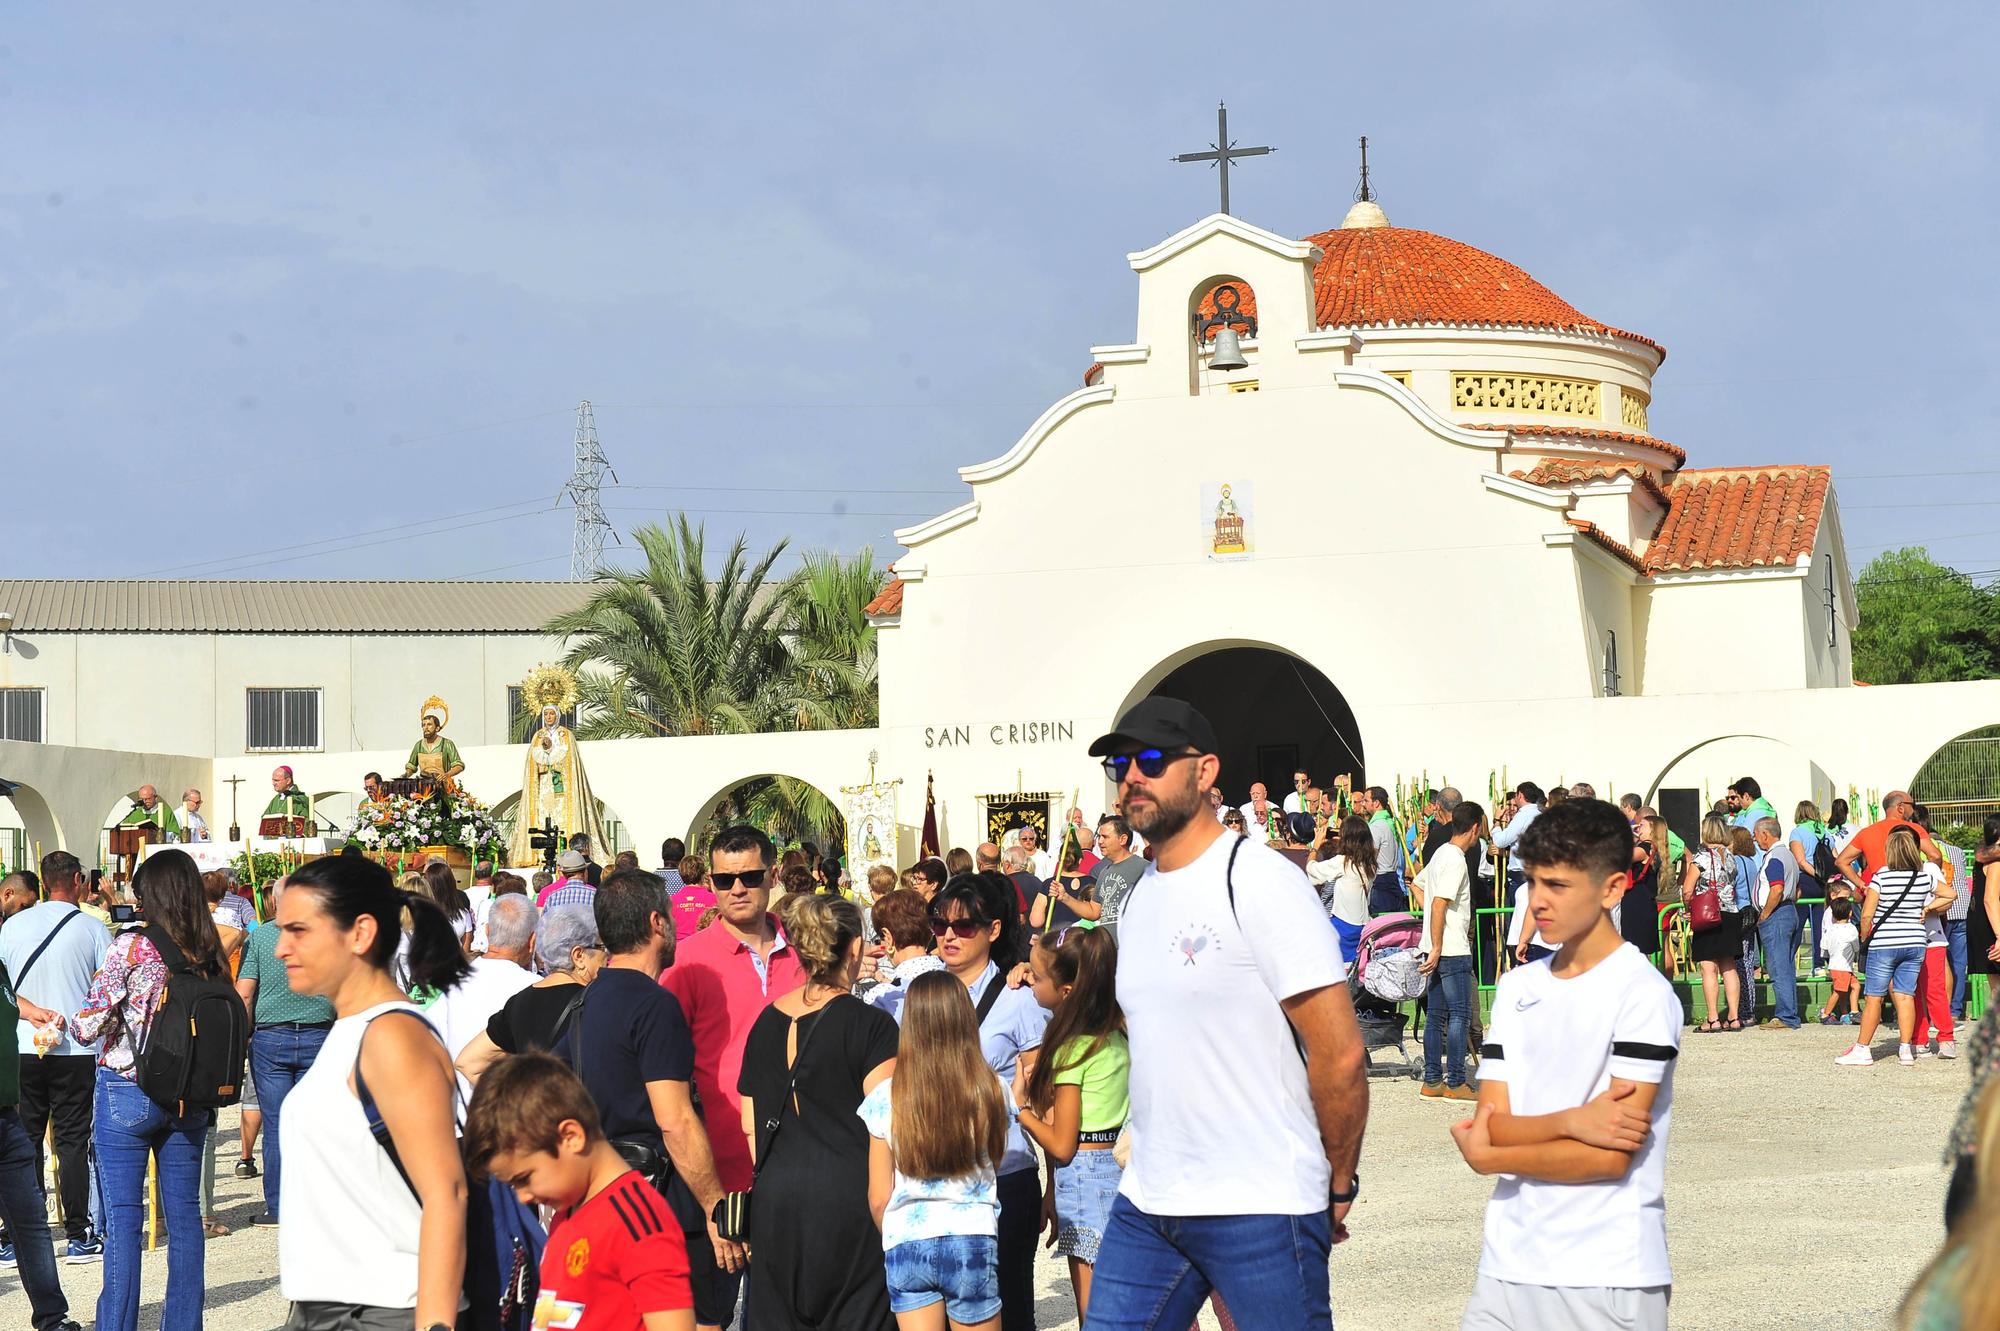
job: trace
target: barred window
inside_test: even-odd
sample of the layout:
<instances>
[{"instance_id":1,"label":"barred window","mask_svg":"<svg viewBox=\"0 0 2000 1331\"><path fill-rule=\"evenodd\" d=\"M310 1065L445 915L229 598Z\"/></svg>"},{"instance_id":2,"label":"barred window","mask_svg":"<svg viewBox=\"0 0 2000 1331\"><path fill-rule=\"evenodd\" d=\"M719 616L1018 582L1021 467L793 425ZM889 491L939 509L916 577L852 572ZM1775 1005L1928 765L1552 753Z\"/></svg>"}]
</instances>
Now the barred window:
<instances>
[{"instance_id":1,"label":"barred window","mask_svg":"<svg viewBox=\"0 0 2000 1331\"><path fill-rule=\"evenodd\" d=\"M45 690L38 687L0 687L0 739L33 742L44 742Z\"/></svg>"},{"instance_id":2,"label":"barred window","mask_svg":"<svg viewBox=\"0 0 2000 1331\"><path fill-rule=\"evenodd\" d=\"M317 688L249 688L247 693L246 749L253 750L296 751L318 750L321 746L320 721L322 691Z\"/></svg>"},{"instance_id":3,"label":"barred window","mask_svg":"<svg viewBox=\"0 0 2000 1331\"><path fill-rule=\"evenodd\" d=\"M517 685L509 685L506 691L506 707L508 729L512 742L525 743L540 725L540 716L524 714L525 703L522 688ZM561 711L559 717L560 724L573 730L577 722L577 709L573 707Z\"/></svg>"}]
</instances>

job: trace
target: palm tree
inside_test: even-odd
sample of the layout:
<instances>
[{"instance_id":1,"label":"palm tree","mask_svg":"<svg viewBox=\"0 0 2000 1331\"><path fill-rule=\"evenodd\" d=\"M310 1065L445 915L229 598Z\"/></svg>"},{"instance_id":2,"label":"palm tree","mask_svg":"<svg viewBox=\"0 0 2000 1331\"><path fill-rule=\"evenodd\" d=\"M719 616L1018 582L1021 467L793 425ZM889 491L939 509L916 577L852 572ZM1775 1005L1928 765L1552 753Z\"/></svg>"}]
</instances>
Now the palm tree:
<instances>
[{"instance_id":1,"label":"palm tree","mask_svg":"<svg viewBox=\"0 0 2000 1331\"><path fill-rule=\"evenodd\" d=\"M783 774L752 779L733 789L718 807L709 833L711 837L728 821L741 821L761 828L781 846L811 840L824 851L840 847L844 839L844 817L831 799L812 784Z\"/></svg>"},{"instance_id":2,"label":"palm tree","mask_svg":"<svg viewBox=\"0 0 2000 1331\"><path fill-rule=\"evenodd\" d=\"M849 561L836 556L809 556L800 572L771 588L771 570L786 547L783 540L753 560L741 535L733 542L718 572L708 572L704 528L680 513L669 528L649 524L632 533L645 561L642 569L603 572L588 603L551 621L544 630L570 643L565 662L577 673L580 702L576 734L586 739L832 728L873 724L877 714L874 633L861 609L881 585L869 551Z\"/></svg>"}]
</instances>

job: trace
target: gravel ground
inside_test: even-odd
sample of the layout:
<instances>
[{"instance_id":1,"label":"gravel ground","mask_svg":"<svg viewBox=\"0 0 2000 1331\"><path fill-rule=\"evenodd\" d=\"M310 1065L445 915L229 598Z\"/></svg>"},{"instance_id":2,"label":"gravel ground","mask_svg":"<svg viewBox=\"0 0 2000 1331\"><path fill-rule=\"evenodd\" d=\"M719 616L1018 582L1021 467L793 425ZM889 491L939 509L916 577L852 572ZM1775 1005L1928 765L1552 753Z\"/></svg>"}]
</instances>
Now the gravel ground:
<instances>
[{"instance_id":1,"label":"gravel ground","mask_svg":"<svg viewBox=\"0 0 2000 1331\"><path fill-rule=\"evenodd\" d=\"M1670 1246L1677 1278L1672 1325L1692 1331L1881 1328L1940 1236L1945 1177L1937 1154L1966 1083L1965 1064L1925 1059L1909 1070L1895 1064L1893 1042L1877 1043L1890 1060L1871 1069L1838 1069L1829 1062L1852 1033L1809 1026L1801 1031L1688 1037L1680 1064L1668 1168ZM1350 1222L1354 1238L1335 1252L1332 1286L1336 1324L1346 1331L1430 1331L1454 1327L1473 1282L1488 1184L1464 1169L1447 1135L1453 1107L1419 1100L1413 1082L1375 1082L1364 1167L1366 1189ZM207 1244L208 1331L262 1331L282 1325L287 1309L276 1287L276 1232L248 1228L249 1217L261 1208L261 1180L236 1180L226 1169L235 1157L235 1116L226 1114L217 1202L235 1233ZM1075 1328L1066 1267L1050 1259L1040 1270L1040 1325L1047 1331ZM78 1321L91 1324L100 1277L97 1266L64 1267L63 1280ZM140 1326L158 1327L166 1253L147 1255ZM28 1326L28 1309L16 1274L0 1272L0 1326ZM1872 1243L1861 1261L1854 1240L1871 1230L1894 1241Z\"/></svg>"}]
</instances>

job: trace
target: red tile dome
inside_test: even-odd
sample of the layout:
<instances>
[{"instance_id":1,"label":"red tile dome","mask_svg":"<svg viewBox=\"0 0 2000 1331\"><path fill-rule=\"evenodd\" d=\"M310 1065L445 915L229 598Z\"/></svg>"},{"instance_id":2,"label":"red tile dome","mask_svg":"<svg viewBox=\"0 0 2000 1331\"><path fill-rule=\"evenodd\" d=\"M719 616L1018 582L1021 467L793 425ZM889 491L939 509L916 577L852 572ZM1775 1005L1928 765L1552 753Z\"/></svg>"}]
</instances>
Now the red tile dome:
<instances>
[{"instance_id":1,"label":"red tile dome","mask_svg":"<svg viewBox=\"0 0 2000 1331\"><path fill-rule=\"evenodd\" d=\"M1324 254L1314 271L1315 323L1321 328L1401 324L1445 324L1543 328L1608 335L1637 342L1665 355L1665 348L1652 340L1589 318L1513 263L1453 239L1419 230L1353 221L1362 211L1358 205L1348 225L1305 238ZM1247 285L1239 283L1242 313L1255 315L1257 301ZM1214 313L1213 292L1205 294L1197 307L1203 316ZM1379 209L1365 215L1379 219Z\"/></svg>"}]
</instances>

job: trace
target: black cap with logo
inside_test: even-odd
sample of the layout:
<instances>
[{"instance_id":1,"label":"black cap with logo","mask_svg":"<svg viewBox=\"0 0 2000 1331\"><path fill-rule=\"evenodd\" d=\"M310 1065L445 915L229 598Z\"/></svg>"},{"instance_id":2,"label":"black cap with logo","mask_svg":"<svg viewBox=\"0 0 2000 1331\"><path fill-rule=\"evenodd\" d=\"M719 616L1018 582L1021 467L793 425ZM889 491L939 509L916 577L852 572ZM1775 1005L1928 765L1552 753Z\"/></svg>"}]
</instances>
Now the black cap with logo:
<instances>
[{"instance_id":1,"label":"black cap with logo","mask_svg":"<svg viewBox=\"0 0 2000 1331\"><path fill-rule=\"evenodd\" d=\"M1151 696L1137 703L1122 716L1112 731L1093 742L1088 751L1091 757L1106 757L1122 750L1157 748L1164 751L1187 748L1205 754L1215 754L1219 747L1214 730L1206 717L1185 701L1162 696Z\"/></svg>"}]
</instances>

